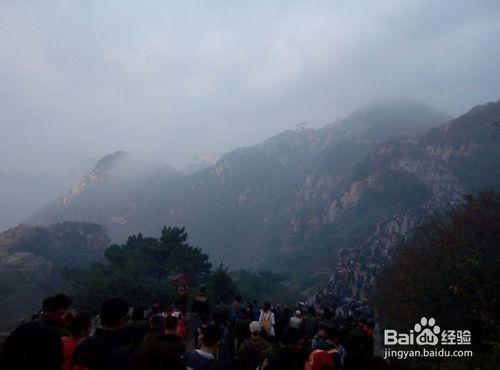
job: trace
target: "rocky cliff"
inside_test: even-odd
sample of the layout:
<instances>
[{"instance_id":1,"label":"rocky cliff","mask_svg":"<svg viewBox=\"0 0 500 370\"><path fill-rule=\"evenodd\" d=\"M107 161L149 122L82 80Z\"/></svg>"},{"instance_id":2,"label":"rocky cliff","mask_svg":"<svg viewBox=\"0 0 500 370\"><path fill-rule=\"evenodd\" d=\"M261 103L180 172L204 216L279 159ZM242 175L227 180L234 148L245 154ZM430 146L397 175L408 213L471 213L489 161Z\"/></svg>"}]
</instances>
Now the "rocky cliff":
<instances>
[{"instance_id":1,"label":"rocky cliff","mask_svg":"<svg viewBox=\"0 0 500 370\"><path fill-rule=\"evenodd\" d=\"M37 212L29 221L36 224L49 224L67 219L100 223L107 226L114 241L122 241L132 233L141 232L156 236L163 225L186 225L192 243L208 252L214 261L223 261L233 266L280 268L289 273L303 274L333 262L339 249L395 242L399 236L409 232L428 214L460 200L463 194L487 186L498 186L500 177L497 162L500 157L498 140L492 139L493 123L500 118L500 102L492 103L476 108L454 120L420 103L404 100L390 103L370 105L320 129L302 129L286 131L258 145L237 149L223 156L212 166L188 175L166 172L161 176L153 176L159 169L151 167L140 176L136 177L121 173L114 181L109 173L115 166L94 170L67 196ZM102 160L114 164L116 154Z\"/></svg>"}]
</instances>

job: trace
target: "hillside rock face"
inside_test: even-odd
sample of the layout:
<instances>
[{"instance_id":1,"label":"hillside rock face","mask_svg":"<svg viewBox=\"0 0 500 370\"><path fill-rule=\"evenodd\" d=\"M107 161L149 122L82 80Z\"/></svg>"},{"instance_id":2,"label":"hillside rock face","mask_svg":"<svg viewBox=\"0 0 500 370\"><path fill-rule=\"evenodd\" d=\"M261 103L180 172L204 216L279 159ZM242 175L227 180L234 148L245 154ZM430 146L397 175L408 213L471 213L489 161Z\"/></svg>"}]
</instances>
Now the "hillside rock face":
<instances>
[{"instance_id":1,"label":"hillside rock face","mask_svg":"<svg viewBox=\"0 0 500 370\"><path fill-rule=\"evenodd\" d=\"M33 271L46 271L47 279L50 273L58 274L60 269L67 267L71 268L84 266L103 259L103 253L110 241L103 226L93 224L69 222L65 222L47 227L34 227L23 224L8 230L0 234L0 268L1 272L26 270L26 276L29 280L33 280L29 272L32 266L40 265Z\"/></svg>"},{"instance_id":2,"label":"hillside rock face","mask_svg":"<svg viewBox=\"0 0 500 370\"><path fill-rule=\"evenodd\" d=\"M48 226L54 223L67 221L96 223L106 226L111 236L116 240L116 235L125 235L122 230L126 230L129 226L137 207L143 202L145 194L156 193L172 179L181 175L166 164L141 160L123 151L120 151L106 156L99 160L92 170L75 185L68 194L43 207L28 219L26 223L44 226Z\"/></svg>"},{"instance_id":3,"label":"hillside rock face","mask_svg":"<svg viewBox=\"0 0 500 370\"><path fill-rule=\"evenodd\" d=\"M103 261L104 251L110 241L104 227L99 225L82 223L65 222L60 224L55 224L50 227L34 227L26 225L19 225L0 234L0 292L2 296L2 306L0 310L0 326L4 323L10 322L14 318L19 318L24 314L28 314L39 307L43 298L50 290L53 285L61 281L61 270L65 267L73 268L82 267L94 262Z\"/></svg>"},{"instance_id":4,"label":"hillside rock face","mask_svg":"<svg viewBox=\"0 0 500 370\"><path fill-rule=\"evenodd\" d=\"M327 221L309 233L320 239L331 238L333 244L351 248L358 247L364 249L364 253L373 257L387 255L391 247L417 227L430 215L448 210L451 205L461 202L466 194L478 191L486 187L499 189L500 185L500 140L493 135L496 129L494 124L500 117L500 101L474 108L463 116L432 129L420 137L409 139L396 139L380 144L357 166L339 194L328 200L329 206L323 210Z\"/></svg>"},{"instance_id":5,"label":"hillside rock face","mask_svg":"<svg viewBox=\"0 0 500 370\"><path fill-rule=\"evenodd\" d=\"M335 259L336 250L375 244L383 240L396 240L398 235L410 232L431 209L444 207L453 201L460 201L465 192L499 184L500 175L498 171L499 143L491 138L492 123L500 117L500 102L479 107L452 121L446 115L420 103L407 100L365 106L348 117L319 129L288 130L256 146L237 149L223 156L212 166L186 176L150 165L137 177L138 169L115 176L108 174L114 171L116 154L102 159L111 166L98 165L69 195L43 208L29 219L30 223L45 225L66 220L93 222L106 225L113 241L122 242L132 233L157 235L163 225L186 226L192 243L209 253L213 261L223 261L233 266L282 268L285 272L304 273L330 263Z\"/></svg>"}]
</instances>

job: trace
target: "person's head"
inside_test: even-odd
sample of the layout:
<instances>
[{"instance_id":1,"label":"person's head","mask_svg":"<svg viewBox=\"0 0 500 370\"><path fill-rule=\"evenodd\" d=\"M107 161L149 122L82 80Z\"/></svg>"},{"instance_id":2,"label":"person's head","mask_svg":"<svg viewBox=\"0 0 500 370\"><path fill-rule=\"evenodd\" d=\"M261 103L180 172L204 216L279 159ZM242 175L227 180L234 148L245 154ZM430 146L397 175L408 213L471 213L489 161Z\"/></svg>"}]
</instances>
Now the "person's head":
<instances>
[{"instance_id":1,"label":"person's head","mask_svg":"<svg viewBox=\"0 0 500 370\"><path fill-rule=\"evenodd\" d=\"M171 333L175 332L176 329L178 324L179 319L175 316L169 316L165 318L165 330L171 332Z\"/></svg>"},{"instance_id":2,"label":"person's head","mask_svg":"<svg viewBox=\"0 0 500 370\"><path fill-rule=\"evenodd\" d=\"M251 314L250 308L246 308L241 310L239 315L242 319L246 319L250 318Z\"/></svg>"},{"instance_id":3,"label":"person's head","mask_svg":"<svg viewBox=\"0 0 500 370\"><path fill-rule=\"evenodd\" d=\"M300 318L302 314L300 310L296 310L294 315L296 316L294 317Z\"/></svg>"},{"instance_id":4,"label":"person's head","mask_svg":"<svg viewBox=\"0 0 500 370\"><path fill-rule=\"evenodd\" d=\"M328 342L334 345L337 345L339 341L339 333L336 327L331 327L327 329L327 334L326 338Z\"/></svg>"},{"instance_id":5,"label":"person's head","mask_svg":"<svg viewBox=\"0 0 500 370\"><path fill-rule=\"evenodd\" d=\"M52 312L52 298L54 297L50 296L52 297L47 297L43 300L42 305L42 312Z\"/></svg>"},{"instance_id":6,"label":"person's head","mask_svg":"<svg viewBox=\"0 0 500 370\"><path fill-rule=\"evenodd\" d=\"M70 308L73 303L70 297L64 294L57 294L47 298L43 301L42 308L44 312L58 313L59 314L64 315L66 311Z\"/></svg>"},{"instance_id":7,"label":"person's head","mask_svg":"<svg viewBox=\"0 0 500 370\"><path fill-rule=\"evenodd\" d=\"M171 305L167 306L166 306L163 311L164 316L168 316L172 314L174 311L174 307Z\"/></svg>"},{"instance_id":8,"label":"person's head","mask_svg":"<svg viewBox=\"0 0 500 370\"><path fill-rule=\"evenodd\" d=\"M237 302L241 302L242 300L242 296L238 294L238 295L235 296L235 301Z\"/></svg>"},{"instance_id":9,"label":"person's head","mask_svg":"<svg viewBox=\"0 0 500 370\"><path fill-rule=\"evenodd\" d=\"M128 366L129 370L185 370L185 367L177 354L171 351L169 347L160 342L156 343L151 343L141 347L135 351L129 360Z\"/></svg>"},{"instance_id":10,"label":"person's head","mask_svg":"<svg viewBox=\"0 0 500 370\"><path fill-rule=\"evenodd\" d=\"M150 308L150 313L151 315L155 315L159 313L160 313L161 309L161 305L159 300L157 299L153 301Z\"/></svg>"},{"instance_id":11,"label":"person's head","mask_svg":"<svg viewBox=\"0 0 500 370\"><path fill-rule=\"evenodd\" d=\"M302 334L300 330L296 328L292 327L287 327L283 333L282 340L282 344L286 347L292 350L297 351L301 349L302 347Z\"/></svg>"},{"instance_id":12,"label":"person's head","mask_svg":"<svg viewBox=\"0 0 500 370\"><path fill-rule=\"evenodd\" d=\"M186 348L180 337L173 335L165 334L161 334L156 337L156 342L161 344L167 347L169 351L176 355L179 359L180 358L185 354Z\"/></svg>"},{"instance_id":13,"label":"person's head","mask_svg":"<svg viewBox=\"0 0 500 370\"><path fill-rule=\"evenodd\" d=\"M271 307L271 303L269 301L265 301L263 305L263 310L266 311L270 311L272 306Z\"/></svg>"},{"instance_id":14,"label":"person's head","mask_svg":"<svg viewBox=\"0 0 500 370\"><path fill-rule=\"evenodd\" d=\"M227 314L223 312L215 312L213 315L213 321L218 325L223 325L226 323L227 319Z\"/></svg>"},{"instance_id":15,"label":"person's head","mask_svg":"<svg viewBox=\"0 0 500 370\"><path fill-rule=\"evenodd\" d=\"M88 336L90 332L91 321L91 317L90 313L86 312L78 312L73 318L69 325L68 329L71 335L76 338L82 338Z\"/></svg>"},{"instance_id":16,"label":"person's head","mask_svg":"<svg viewBox=\"0 0 500 370\"><path fill-rule=\"evenodd\" d=\"M252 321L249 326L249 330L251 334L251 336L255 337L259 337L261 333L262 328L260 322L258 321Z\"/></svg>"},{"instance_id":17,"label":"person's head","mask_svg":"<svg viewBox=\"0 0 500 370\"><path fill-rule=\"evenodd\" d=\"M210 324L211 320L210 316L206 315L202 315L204 316L201 316L200 323L201 321L201 326L208 326Z\"/></svg>"},{"instance_id":18,"label":"person's head","mask_svg":"<svg viewBox=\"0 0 500 370\"><path fill-rule=\"evenodd\" d=\"M319 328L317 335L321 337L322 338L326 338L327 336L328 331L328 327L324 325L320 325Z\"/></svg>"},{"instance_id":19,"label":"person's head","mask_svg":"<svg viewBox=\"0 0 500 370\"><path fill-rule=\"evenodd\" d=\"M120 298L112 298L103 302L100 313L100 318L102 327L112 330L118 330L122 328L125 323L129 308L128 304Z\"/></svg>"},{"instance_id":20,"label":"person's head","mask_svg":"<svg viewBox=\"0 0 500 370\"><path fill-rule=\"evenodd\" d=\"M183 319L182 318L182 312L178 310L174 310L171 314L171 316L175 317L179 320Z\"/></svg>"},{"instance_id":21,"label":"person's head","mask_svg":"<svg viewBox=\"0 0 500 370\"><path fill-rule=\"evenodd\" d=\"M201 294L202 293L206 293L207 289L206 286L201 286L200 289Z\"/></svg>"},{"instance_id":22,"label":"person's head","mask_svg":"<svg viewBox=\"0 0 500 370\"><path fill-rule=\"evenodd\" d=\"M215 352L220 342L222 336L220 330L217 326L212 325L201 329L201 342L203 347L211 352Z\"/></svg>"},{"instance_id":23,"label":"person's head","mask_svg":"<svg viewBox=\"0 0 500 370\"><path fill-rule=\"evenodd\" d=\"M142 321L145 319L144 311L144 307L140 306L136 306L135 308L134 306L132 313L131 320L135 322Z\"/></svg>"},{"instance_id":24,"label":"person's head","mask_svg":"<svg viewBox=\"0 0 500 370\"><path fill-rule=\"evenodd\" d=\"M63 352L61 339L57 331L36 322L29 322L20 326L13 331L6 340L3 351L3 370L60 370L63 362Z\"/></svg>"},{"instance_id":25,"label":"person's head","mask_svg":"<svg viewBox=\"0 0 500 370\"><path fill-rule=\"evenodd\" d=\"M150 330L156 332L163 332L164 328L164 318L160 315L152 315L149 320Z\"/></svg>"}]
</instances>

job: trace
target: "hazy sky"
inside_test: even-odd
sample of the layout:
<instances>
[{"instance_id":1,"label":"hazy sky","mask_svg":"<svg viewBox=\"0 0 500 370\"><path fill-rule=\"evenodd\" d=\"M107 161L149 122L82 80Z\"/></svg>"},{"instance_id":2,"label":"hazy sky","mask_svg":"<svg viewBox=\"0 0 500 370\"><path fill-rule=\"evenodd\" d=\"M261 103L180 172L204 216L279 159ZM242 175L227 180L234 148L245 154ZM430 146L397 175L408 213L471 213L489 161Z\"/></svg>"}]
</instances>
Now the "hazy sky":
<instances>
[{"instance_id":1,"label":"hazy sky","mask_svg":"<svg viewBox=\"0 0 500 370\"><path fill-rule=\"evenodd\" d=\"M476 104L500 99L500 1L494 0L292 1L246 1L202 0L152 1L0 0L0 170L55 171L67 169L83 158L100 156L119 149L128 151L145 158L157 158L180 168L198 155L209 152L224 152L239 146L253 144L303 121L314 127L328 123L364 102L384 96L414 96L456 116Z\"/></svg>"}]
</instances>

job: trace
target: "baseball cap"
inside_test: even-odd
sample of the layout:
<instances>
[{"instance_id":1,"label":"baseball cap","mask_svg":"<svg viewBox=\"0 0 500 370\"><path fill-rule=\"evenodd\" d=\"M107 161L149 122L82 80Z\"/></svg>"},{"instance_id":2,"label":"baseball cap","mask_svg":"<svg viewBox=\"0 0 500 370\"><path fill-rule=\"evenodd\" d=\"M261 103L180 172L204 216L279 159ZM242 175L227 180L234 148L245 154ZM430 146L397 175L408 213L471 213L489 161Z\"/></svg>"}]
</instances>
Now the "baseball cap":
<instances>
[{"instance_id":1,"label":"baseball cap","mask_svg":"<svg viewBox=\"0 0 500 370\"><path fill-rule=\"evenodd\" d=\"M260 332L262 328L261 329L261 325L258 321L254 321L250 323L249 328L251 333L256 332Z\"/></svg>"}]
</instances>

